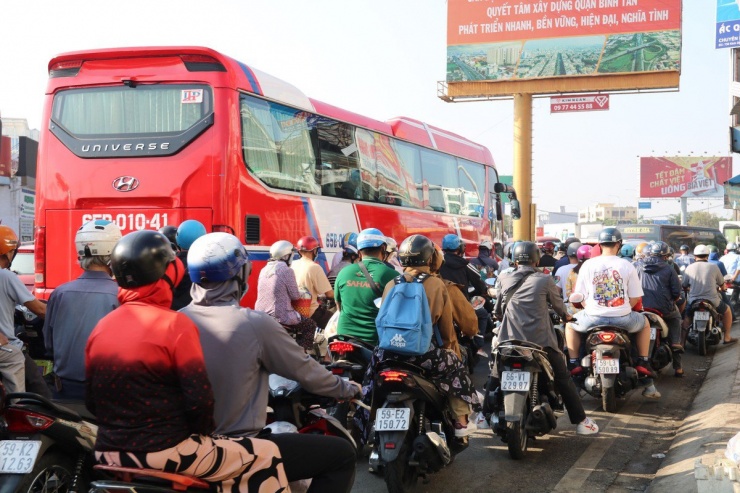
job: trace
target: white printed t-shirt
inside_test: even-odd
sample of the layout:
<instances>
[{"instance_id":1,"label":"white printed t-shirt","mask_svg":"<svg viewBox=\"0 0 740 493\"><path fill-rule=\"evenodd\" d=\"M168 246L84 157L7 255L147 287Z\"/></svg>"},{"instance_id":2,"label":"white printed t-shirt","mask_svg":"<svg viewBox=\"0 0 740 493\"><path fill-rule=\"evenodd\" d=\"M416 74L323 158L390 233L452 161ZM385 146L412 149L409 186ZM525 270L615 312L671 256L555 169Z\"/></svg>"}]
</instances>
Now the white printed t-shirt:
<instances>
[{"instance_id":1,"label":"white printed t-shirt","mask_svg":"<svg viewBox=\"0 0 740 493\"><path fill-rule=\"evenodd\" d=\"M585 296L584 309L585 313L591 316L617 317L628 315L631 310L630 299L640 297L644 294L637 272L632 263L616 256L597 256L584 262L580 270L574 292L581 293Z\"/></svg>"}]
</instances>

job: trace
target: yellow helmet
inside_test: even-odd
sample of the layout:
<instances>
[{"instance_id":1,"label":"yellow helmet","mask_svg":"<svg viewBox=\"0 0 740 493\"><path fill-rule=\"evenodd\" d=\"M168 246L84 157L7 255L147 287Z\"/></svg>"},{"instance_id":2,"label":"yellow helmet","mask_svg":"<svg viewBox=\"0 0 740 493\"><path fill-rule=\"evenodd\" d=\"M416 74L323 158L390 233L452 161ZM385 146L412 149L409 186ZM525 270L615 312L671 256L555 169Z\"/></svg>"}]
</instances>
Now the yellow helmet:
<instances>
[{"instance_id":1,"label":"yellow helmet","mask_svg":"<svg viewBox=\"0 0 740 493\"><path fill-rule=\"evenodd\" d=\"M647 246L648 246L648 242L641 242L636 246L635 251L635 256L639 258L645 256L646 253L644 251Z\"/></svg>"}]
</instances>

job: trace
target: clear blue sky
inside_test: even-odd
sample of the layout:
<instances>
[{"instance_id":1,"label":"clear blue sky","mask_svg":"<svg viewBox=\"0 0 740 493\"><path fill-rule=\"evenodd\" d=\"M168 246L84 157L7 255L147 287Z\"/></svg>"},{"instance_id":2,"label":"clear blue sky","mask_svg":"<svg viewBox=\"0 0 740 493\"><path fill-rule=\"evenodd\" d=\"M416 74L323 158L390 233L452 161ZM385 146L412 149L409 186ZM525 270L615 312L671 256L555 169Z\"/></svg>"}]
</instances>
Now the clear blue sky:
<instances>
[{"instance_id":1,"label":"clear blue sky","mask_svg":"<svg viewBox=\"0 0 740 493\"><path fill-rule=\"evenodd\" d=\"M443 0L218 0L210 2L159 0L132 0L122 3L77 0L18 2L3 2L0 30L4 42L0 75L0 113L5 117L27 118L32 127L39 128L49 59L56 53L92 48L153 45L201 45L211 47L291 83L311 97L381 120L403 114L458 133L490 148L501 174L512 174L512 101L446 104L437 97L437 81L445 79L447 2ZM707 0L684 0L681 91L655 94L612 95L609 112L550 115L548 98L535 99L533 121L533 197L540 210L558 210L561 205L572 211L600 201L636 206L639 183L639 155L728 155L730 50L714 50L715 2ZM678 200L654 201L652 211L645 211L648 217L678 212ZM725 213L717 201L690 201L689 210L707 209L720 215Z\"/></svg>"}]
</instances>

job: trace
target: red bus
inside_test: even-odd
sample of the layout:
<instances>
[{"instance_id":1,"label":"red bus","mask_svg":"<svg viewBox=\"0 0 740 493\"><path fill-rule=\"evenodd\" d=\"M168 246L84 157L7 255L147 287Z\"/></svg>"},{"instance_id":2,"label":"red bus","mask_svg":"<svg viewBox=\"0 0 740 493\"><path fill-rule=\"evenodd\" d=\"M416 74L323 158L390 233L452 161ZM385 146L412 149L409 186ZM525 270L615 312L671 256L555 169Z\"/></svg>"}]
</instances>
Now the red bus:
<instances>
[{"instance_id":1,"label":"red bus","mask_svg":"<svg viewBox=\"0 0 740 493\"><path fill-rule=\"evenodd\" d=\"M257 271L266 260L270 244L282 239L292 241L309 234L320 239L325 253L335 254L344 233L375 226L399 242L412 233L424 233L437 242L447 233L457 233L469 244L468 254L475 254L481 239L502 240L503 216L499 194L514 191L499 182L490 150L458 135L403 116L382 122L309 98L292 85L205 47L151 47L98 50L61 54L50 61L37 174L35 294L47 299L51 290L79 274L72 240L78 227L93 217L115 220L124 232L177 224L189 218L201 221L209 231L233 232L247 246ZM245 304L254 304L255 289Z\"/></svg>"}]
</instances>

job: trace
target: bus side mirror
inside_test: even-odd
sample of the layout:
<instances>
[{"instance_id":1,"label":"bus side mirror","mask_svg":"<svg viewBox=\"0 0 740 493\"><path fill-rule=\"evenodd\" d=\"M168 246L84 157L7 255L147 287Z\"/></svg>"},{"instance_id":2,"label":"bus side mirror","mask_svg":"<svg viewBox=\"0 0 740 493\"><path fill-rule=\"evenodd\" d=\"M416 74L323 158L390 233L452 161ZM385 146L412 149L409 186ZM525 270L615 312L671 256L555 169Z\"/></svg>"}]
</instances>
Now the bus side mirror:
<instances>
[{"instance_id":1,"label":"bus side mirror","mask_svg":"<svg viewBox=\"0 0 740 493\"><path fill-rule=\"evenodd\" d=\"M516 199L511 199L510 203L511 207L511 215L513 219L517 220L521 218L521 213L520 204L518 200Z\"/></svg>"}]
</instances>

